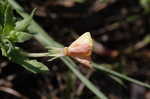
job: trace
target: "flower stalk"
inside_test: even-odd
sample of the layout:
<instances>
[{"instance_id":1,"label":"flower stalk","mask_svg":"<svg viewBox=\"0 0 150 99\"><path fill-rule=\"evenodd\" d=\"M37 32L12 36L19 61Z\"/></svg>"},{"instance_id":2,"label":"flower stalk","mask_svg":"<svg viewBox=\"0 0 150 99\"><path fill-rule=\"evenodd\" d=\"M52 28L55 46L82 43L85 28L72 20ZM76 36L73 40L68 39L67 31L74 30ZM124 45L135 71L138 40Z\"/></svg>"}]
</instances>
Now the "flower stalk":
<instances>
[{"instance_id":1,"label":"flower stalk","mask_svg":"<svg viewBox=\"0 0 150 99\"><path fill-rule=\"evenodd\" d=\"M29 57L45 57L49 56L49 53L34 53L22 52L23 55Z\"/></svg>"}]
</instances>

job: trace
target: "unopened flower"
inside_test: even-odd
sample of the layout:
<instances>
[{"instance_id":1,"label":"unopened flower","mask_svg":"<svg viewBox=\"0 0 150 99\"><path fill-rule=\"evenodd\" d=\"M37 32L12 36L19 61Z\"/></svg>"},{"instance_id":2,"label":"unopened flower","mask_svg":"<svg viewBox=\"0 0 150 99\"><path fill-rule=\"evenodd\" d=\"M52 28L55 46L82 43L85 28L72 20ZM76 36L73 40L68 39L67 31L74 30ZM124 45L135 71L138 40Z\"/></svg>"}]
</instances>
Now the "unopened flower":
<instances>
[{"instance_id":1,"label":"unopened flower","mask_svg":"<svg viewBox=\"0 0 150 99\"><path fill-rule=\"evenodd\" d=\"M90 33L91 32L87 32L82 35L76 40L68 47L60 48L51 48L50 53L52 55L49 55L55 57L53 58L52 59L52 60L58 57L65 56L70 56L74 58L74 59L88 67L91 67L91 57L93 45L92 39Z\"/></svg>"}]
</instances>

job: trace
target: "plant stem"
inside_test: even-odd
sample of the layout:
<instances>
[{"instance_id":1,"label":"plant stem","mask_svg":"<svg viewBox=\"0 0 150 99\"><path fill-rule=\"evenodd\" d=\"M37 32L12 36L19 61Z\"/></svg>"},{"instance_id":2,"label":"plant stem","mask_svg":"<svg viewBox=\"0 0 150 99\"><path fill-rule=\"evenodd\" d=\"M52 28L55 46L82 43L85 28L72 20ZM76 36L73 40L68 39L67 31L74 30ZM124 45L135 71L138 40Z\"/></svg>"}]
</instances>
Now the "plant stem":
<instances>
[{"instance_id":1,"label":"plant stem","mask_svg":"<svg viewBox=\"0 0 150 99\"><path fill-rule=\"evenodd\" d=\"M45 57L49 56L49 53L32 53L22 52L22 54L28 57Z\"/></svg>"}]
</instances>

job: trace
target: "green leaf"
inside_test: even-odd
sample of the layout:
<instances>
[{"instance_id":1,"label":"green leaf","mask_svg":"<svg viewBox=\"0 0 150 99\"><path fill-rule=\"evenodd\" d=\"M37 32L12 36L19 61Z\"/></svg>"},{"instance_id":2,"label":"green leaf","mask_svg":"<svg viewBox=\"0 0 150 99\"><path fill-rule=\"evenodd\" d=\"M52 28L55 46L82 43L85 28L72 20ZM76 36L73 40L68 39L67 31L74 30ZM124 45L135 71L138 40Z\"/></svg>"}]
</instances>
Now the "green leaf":
<instances>
[{"instance_id":1,"label":"green leaf","mask_svg":"<svg viewBox=\"0 0 150 99\"><path fill-rule=\"evenodd\" d=\"M36 60L32 60L28 59L26 56L25 57L23 53L22 55L22 50L20 48L16 47L15 47L7 42L5 43L7 44L3 43L4 44L0 43L0 45L2 53L2 55L8 57L8 59L22 66L26 69L34 73L37 73L46 72L50 70L45 65L41 63Z\"/></svg>"},{"instance_id":2,"label":"green leaf","mask_svg":"<svg viewBox=\"0 0 150 99\"><path fill-rule=\"evenodd\" d=\"M47 72L50 70L47 68L48 67L43 64L35 60L31 60L26 57L22 55L20 50L16 50L12 52L10 52L12 53L8 56L11 57L11 60L18 64L19 64L25 68L26 69L34 73L38 73Z\"/></svg>"},{"instance_id":3,"label":"green leaf","mask_svg":"<svg viewBox=\"0 0 150 99\"><path fill-rule=\"evenodd\" d=\"M19 31L23 31L23 30L27 29L27 28L30 24L32 20L33 15L35 11L35 9L34 9L31 14L31 15L27 17L20 21L16 22L15 30Z\"/></svg>"},{"instance_id":4,"label":"green leaf","mask_svg":"<svg viewBox=\"0 0 150 99\"><path fill-rule=\"evenodd\" d=\"M17 42L21 43L27 40L28 40L33 36L31 34L24 32L11 31L8 36L8 39L13 42Z\"/></svg>"},{"instance_id":5,"label":"green leaf","mask_svg":"<svg viewBox=\"0 0 150 99\"><path fill-rule=\"evenodd\" d=\"M11 7L8 3L7 0L1 0L0 5L0 33L4 33L5 34L9 33L13 28L14 30L15 20L13 14L12 8Z\"/></svg>"},{"instance_id":6,"label":"green leaf","mask_svg":"<svg viewBox=\"0 0 150 99\"><path fill-rule=\"evenodd\" d=\"M24 55L23 56L21 52L22 52L20 49L16 49L12 51L9 55L10 58L11 56L11 60L18 64L19 64L25 68L26 69L34 73L38 73L47 72L50 70L46 67L48 66L45 66L45 65L41 63L36 60L31 60L26 57Z\"/></svg>"},{"instance_id":7,"label":"green leaf","mask_svg":"<svg viewBox=\"0 0 150 99\"><path fill-rule=\"evenodd\" d=\"M34 73L39 73L48 72L49 70L45 65L40 62L39 62L36 60L25 60L18 63L28 70Z\"/></svg>"},{"instance_id":8,"label":"green leaf","mask_svg":"<svg viewBox=\"0 0 150 99\"><path fill-rule=\"evenodd\" d=\"M5 15L3 16L4 18L3 17L4 23L3 24L4 28L3 29L3 33L7 33L11 31L13 28L14 30L14 24L15 22L12 9L10 5L8 3L5 8L5 10L3 14Z\"/></svg>"}]
</instances>

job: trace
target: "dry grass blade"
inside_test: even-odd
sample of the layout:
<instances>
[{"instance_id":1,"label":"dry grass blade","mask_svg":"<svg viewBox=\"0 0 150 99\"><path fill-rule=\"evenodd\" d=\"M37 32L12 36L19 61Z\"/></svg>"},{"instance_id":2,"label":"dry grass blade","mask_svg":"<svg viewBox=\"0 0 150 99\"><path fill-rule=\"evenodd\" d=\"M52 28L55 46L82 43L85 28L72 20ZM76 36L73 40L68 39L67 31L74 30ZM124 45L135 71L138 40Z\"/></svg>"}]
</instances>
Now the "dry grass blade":
<instances>
[{"instance_id":1,"label":"dry grass blade","mask_svg":"<svg viewBox=\"0 0 150 99\"><path fill-rule=\"evenodd\" d=\"M0 91L2 91L10 94L15 96L19 98L26 99L28 99L26 97L15 90L11 88L4 87L0 87Z\"/></svg>"}]
</instances>

